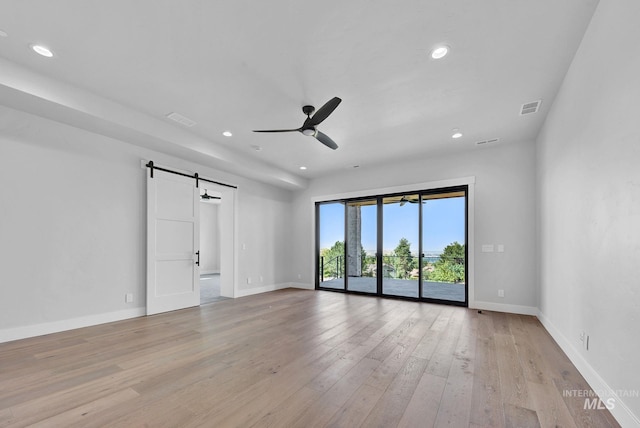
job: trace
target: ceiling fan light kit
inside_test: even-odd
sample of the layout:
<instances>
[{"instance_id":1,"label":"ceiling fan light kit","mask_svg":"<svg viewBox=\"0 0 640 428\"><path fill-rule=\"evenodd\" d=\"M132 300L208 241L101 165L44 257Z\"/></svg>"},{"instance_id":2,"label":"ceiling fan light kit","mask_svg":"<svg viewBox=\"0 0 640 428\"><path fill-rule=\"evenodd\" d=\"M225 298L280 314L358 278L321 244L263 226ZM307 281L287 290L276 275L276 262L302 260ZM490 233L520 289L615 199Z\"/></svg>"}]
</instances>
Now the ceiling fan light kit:
<instances>
[{"instance_id":1,"label":"ceiling fan light kit","mask_svg":"<svg viewBox=\"0 0 640 428\"><path fill-rule=\"evenodd\" d=\"M342 100L335 96L316 111L314 106L308 105L302 106L302 111L307 117L307 118L301 127L296 129L266 130L254 130L253 132L271 133L290 132L299 132L304 135L313 137L326 146L334 150L338 148L338 145L329 137L325 134L317 130L317 126L322 122L335 110Z\"/></svg>"},{"instance_id":2,"label":"ceiling fan light kit","mask_svg":"<svg viewBox=\"0 0 640 428\"><path fill-rule=\"evenodd\" d=\"M436 59L440 59L447 55L450 49L449 46L445 45L440 45L442 46L438 46L431 51L431 58Z\"/></svg>"}]
</instances>

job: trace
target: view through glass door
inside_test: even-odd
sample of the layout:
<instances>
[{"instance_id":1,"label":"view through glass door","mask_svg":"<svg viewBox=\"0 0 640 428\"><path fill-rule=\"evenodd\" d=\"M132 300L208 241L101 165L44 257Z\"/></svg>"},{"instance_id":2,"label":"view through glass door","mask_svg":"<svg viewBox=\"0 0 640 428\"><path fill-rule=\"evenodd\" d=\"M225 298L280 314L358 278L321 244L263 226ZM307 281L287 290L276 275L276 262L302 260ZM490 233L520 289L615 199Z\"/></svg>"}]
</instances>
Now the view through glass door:
<instances>
[{"instance_id":1,"label":"view through glass door","mask_svg":"<svg viewBox=\"0 0 640 428\"><path fill-rule=\"evenodd\" d=\"M403 195L386 197L383 200L383 235L382 239L383 247L382 257L383 267L382 293L387 295L419 298L419 267L418 263L419 245L419 213L420 198L418 194Z\"/></svg>"},{"instance_id":2,"label":"view through glass door","mask_svg":"<svg viewBox=\"0 0 640 428\"><path fill-rule=\"evenodd\" d=\"M422 297L432 299L456 302L466 302L466 193L463 189L459 191L430 193L422 194L422 228Z\"/></svg>"},{"instance_id":3,"label":"view through glass door","mask_svg":"<svg viewBox=\"0 0 640 428\"><path fill-rule=\"evenodd\" d=\"M317 280L315 288L448 303L465 306L468 302L467 271L467 186L459 187L320 203L316 203Z\"/></svg>"},{"instance_id":4,"label":"view through glass door","mask_svg":"<svg viewBox=\"0 0 640 428\"><path fill-rule=\"evenodd\" d=\"M325 288L343 290L345 289L345 258L344 237L345 205L341 202L318 204L316 213L318 220L317 241L319 245L318 271L318 283L320 287Z\"/></svg>"},{"instance_id":5,"label":"view through glass door","mask_svg":"<svg viewBox=\"0 0 640 428\"><path fill-rule=\"evenodd\" d=\"M377 199L368 199L349 202L346 204L347 214L346 218L347 224L346 234L347 262L347 289L351 291L374 294L378 292L377 280L378 274L377 247Z\"/></svg>"}]
</instances>

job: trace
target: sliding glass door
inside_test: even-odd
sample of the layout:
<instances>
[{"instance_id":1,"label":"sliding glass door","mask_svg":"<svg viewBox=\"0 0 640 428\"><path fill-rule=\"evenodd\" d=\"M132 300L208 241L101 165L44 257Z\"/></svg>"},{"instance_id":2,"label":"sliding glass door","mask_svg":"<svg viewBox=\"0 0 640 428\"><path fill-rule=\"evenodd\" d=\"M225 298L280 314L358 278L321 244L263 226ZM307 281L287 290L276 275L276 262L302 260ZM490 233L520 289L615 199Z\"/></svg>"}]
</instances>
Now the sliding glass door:
<instances>
[{"instance_id":1,"label":"sliding glass door","mask_svg":"<svg viewBox=\"0 0 640 428\"><path fill-rule=\"evenodd\" d=\"M422 297L431 299L458 302L466 302L466 193L463 189L458 191L430 193L422 194L422 271Z\"/></svg>"},{"instance_id":2,"label":"sliding glass door","mask_svg":"<svg viewBox=\"0 0 640 428\"><path fill-rule=\"evenodd\" d=\"M323 288L345 290L345 257L344 238L345 204L341 202L318 204L316 210L318 220L317 241L319 245L318 270L317 268L319 286Z\"/></svg>"},{"instance_id":3,"label":"sliding glass door","mask_svg":"<svg viewBox=\"0 0 640 428\"><path fill-rule=\"evenodd\" d=\"M383 267L382 294L388 295L419 298L419 271L418 260L420 199L418 194L402 195L385 197L382 201L383 207L383 234L382 238L383 248L382 257Z\"/></svg>"},{"instance_id":4,"label":"sliding glass door","mask_svg":"<svg viewBox=\"0 0 640 428\"><path fill-rule=\"evenodd\" d=\"M347 213L346 218L347 226L346 230L347 268L347 289L350 291L377 294L377 285L378 267L377 256L377 198L347 202L346 207Z\"/></svg>"},{"instance_id":5,"label":"sliding glass door","mask_svg":"<svg viewBox=\"0 0 640 428\"><path fill-rule=\"evenodd\" d=\"M316 204L317 280L315 288L446 303L465 306L467 302L467 186L439 189L318 203Z\"/></svg>"}]
</instances>

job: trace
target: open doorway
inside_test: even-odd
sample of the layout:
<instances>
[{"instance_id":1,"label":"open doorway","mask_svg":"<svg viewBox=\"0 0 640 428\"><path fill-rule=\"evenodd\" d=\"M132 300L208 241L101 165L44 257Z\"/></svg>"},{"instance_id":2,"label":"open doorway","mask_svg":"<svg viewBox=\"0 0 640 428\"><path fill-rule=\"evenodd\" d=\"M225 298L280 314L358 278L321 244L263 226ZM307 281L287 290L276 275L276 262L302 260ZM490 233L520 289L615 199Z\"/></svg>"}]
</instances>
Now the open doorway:
<instances>
[{"instance_id":1,"label":"open doorway","mask_svg":"<svg viewBox=\"0 0 640 428\"><path fill-rule=\"evenodd\" d=\"M212 189L203 186L200 190L200 301L200 305L207 304L226 299L221 294L221 244L220 209L222 201L222 193Z\"/></svg>"}]
</instances>

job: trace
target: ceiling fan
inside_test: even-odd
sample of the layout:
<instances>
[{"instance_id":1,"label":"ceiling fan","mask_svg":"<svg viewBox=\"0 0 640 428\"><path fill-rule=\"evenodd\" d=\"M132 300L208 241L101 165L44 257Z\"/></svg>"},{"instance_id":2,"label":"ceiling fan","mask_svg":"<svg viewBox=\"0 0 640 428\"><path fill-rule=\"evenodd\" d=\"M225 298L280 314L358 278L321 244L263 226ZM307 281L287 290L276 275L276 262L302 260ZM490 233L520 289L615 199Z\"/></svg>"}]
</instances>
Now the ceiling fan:
<instances>
[{"instance_id":1,"label":"ceiling fan","mask_svg":"<svg viewBox=\"0 0 640 428\"><path fill-rule=\"evenodd\" d=\"M412 203L414 204L419 203L419 199L415 199L407 198L407 197L403 195L401 199L399 201L399 206L404 206L408 201L408 203ZM422 203L425 204L426 204L426 200L423 200Z\"/></svg>"},{"instance_id":2,"label":"ceiling fan","mask_svg":"<svg viewBox=\"0 0 640 428\"><path fill-rule=\"evenodd\" d=\"M204 200L217 199L221 199L221 197L208 195L206 188L204 194L201 195L201 199Z\"/></svg>"},{"instance_id":3,"label":"ceiling fan","mask_svg":"<svg viewBox=\"0 0 640 428\"><path fill-rule=\"evenodd\" d=\"M334 150L338 148L338 145L329 137L325 134L317 130L317 126L322 122L335 110L342 100L335 96L314 113L316 107L309 105L302 106L302 111L308 117L300 128L294 129L268 130L254 130L253 132L271 133L286 132L292 132L297 131L307 136L312 136L326 146Z\"/></svg>"}]
</instances>

